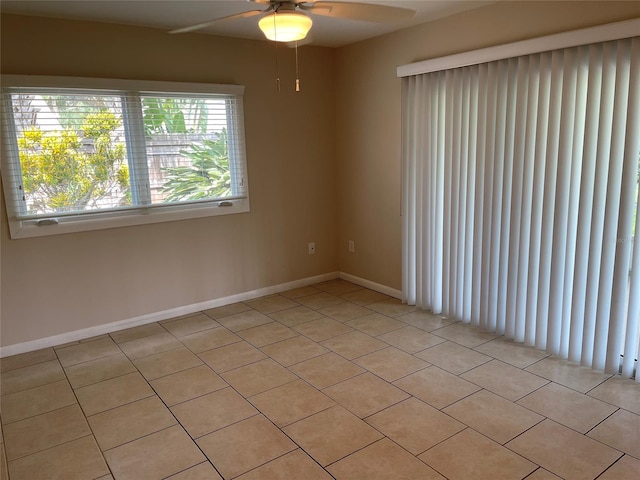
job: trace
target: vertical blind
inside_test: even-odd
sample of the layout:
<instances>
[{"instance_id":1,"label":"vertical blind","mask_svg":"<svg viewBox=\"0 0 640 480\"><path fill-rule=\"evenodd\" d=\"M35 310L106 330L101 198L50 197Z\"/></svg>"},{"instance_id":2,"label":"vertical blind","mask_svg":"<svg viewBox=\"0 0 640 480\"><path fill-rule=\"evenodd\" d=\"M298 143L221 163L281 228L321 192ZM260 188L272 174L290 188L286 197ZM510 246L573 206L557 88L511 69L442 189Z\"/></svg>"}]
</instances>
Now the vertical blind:
<instances>
[{"instance_id":1,"label":"vertical blind","mask_svg":"<svg viewBox=\"0 0 640 480\"><path fill-rule=\"evenodd\" d=\"M640 134L640 37L544 52L465 67L405 77L403 81L403 295L406 302L497 333L592 368L639 379L636 367L640 338L640 240L637 229Z\"/></svg>"}]
</instances>

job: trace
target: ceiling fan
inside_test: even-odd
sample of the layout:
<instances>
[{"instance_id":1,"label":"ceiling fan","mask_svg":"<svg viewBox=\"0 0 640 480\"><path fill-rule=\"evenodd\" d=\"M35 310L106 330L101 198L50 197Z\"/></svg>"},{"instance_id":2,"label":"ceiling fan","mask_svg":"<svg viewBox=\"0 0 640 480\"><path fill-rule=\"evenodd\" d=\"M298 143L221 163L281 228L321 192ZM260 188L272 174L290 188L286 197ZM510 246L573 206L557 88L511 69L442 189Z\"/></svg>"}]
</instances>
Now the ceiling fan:
<instances>
[{"instance_id":1,"label":"ceiling fan","mask_svg":"<svg viewBox=\"0 0 640 480\"><path fill-rule=\"evenodd\" d=\"M415 10L378 4L306 0L247 0L253 3L264 5L268 8L252 10L211 20L206 22L170 31L169 33L184 33L199 30L210 26L218 22L251 17L261 15L258 25L267 39L278 42L292 42L304 39L312 27L312 19L305 13L351 20L359 20L377 23L384 23L393 22L411 17L415 14Z\"/></svg>"}]
</instances>

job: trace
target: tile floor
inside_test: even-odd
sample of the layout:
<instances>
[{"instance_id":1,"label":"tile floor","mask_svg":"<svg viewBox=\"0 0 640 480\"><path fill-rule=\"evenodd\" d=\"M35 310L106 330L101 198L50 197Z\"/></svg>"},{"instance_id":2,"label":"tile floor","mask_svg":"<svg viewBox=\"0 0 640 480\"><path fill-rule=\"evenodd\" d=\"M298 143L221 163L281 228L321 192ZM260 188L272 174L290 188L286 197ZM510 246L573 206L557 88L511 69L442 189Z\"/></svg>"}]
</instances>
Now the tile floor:
<instances>
[{"instance_id":1,"label":"tile floor","mask_svg":"<svg viewBox=\"0 0 640 480\"><path fill-rule=\"evenodd\" d=\"M640 478L640 384L572 365L502 338L401 304L397 300L341 280L335 280L270 296L1 360L1 437L0 477L4 480L241 479L369 480L382 479L584 479L619 480Z\"/></svg>"}]
</instances>

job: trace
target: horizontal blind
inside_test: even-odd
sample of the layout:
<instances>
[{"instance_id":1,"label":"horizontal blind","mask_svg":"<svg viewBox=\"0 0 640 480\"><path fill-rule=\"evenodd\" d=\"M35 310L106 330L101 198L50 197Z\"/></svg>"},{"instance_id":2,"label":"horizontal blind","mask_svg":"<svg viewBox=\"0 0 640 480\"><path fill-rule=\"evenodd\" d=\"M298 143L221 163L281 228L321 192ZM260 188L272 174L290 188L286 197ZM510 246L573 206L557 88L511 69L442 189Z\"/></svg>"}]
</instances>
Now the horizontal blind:
<instances>
[{"instance_id":1,"label":"horizontal blind","mask_svg":"<svg viewBox=\"0 0 640 480\"><path fill-rule=\"evenodd\" d=\"M635 376L639 345L640 281L640 252L635 228L637 218L640 145L640 37L562 49L438 72L410 76L403 78L403 132L404 210L403 295L406 302L474 324L595 369Z\"/></svg>"}]
</instances>

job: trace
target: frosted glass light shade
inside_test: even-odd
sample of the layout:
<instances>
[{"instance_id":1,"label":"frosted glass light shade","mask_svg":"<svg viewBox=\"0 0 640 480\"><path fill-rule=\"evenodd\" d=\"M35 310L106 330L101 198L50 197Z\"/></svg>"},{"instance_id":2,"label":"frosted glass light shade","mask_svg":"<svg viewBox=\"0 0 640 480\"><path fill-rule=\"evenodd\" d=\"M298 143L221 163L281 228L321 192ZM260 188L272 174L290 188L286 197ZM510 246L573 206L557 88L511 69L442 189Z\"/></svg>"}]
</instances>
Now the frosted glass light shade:
<instances>
[{"instance_id":1,"label":"frosted glass light shade","mask_svg":"<svg viewBox=\"0 0 640 480\"><path fill-rule=\"evenodd\" d=\"M283 13L271 13L266 15L259 20L259 28L269 40L281 42L289 42L304 39L312 26L312 20L306 14L295 12L285 12Z\"/></svg>"}]
</instances>

